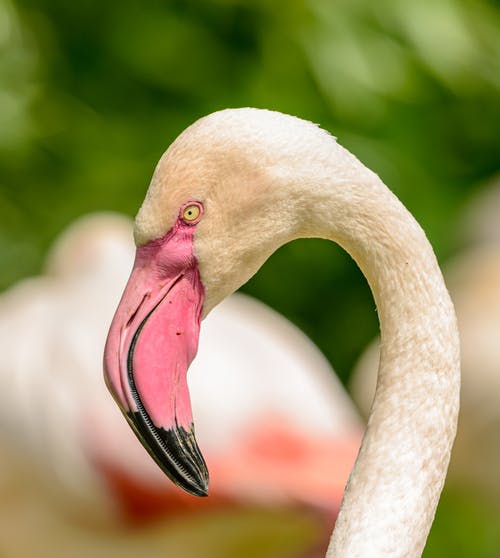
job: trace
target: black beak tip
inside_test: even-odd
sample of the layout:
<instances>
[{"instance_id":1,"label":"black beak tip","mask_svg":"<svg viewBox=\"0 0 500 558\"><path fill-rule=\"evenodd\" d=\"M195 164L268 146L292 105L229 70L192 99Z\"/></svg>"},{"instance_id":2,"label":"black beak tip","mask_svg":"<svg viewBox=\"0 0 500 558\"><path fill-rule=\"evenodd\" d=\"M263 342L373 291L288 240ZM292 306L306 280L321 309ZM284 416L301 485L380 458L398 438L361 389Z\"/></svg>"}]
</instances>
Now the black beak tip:
<instances>
[{"instance_id":1,"label":"black beak tip","mask_svg":"<svg viewBox=\"0 0 500 558\"><path fill-rule=\"evenodd\" d=\"M195 496L202 497L207 497L208 495L208 479L203 479L200 483L195 485L193 484L189 486L189 488L182 486L180 487L182 488L188 492Z\"/></svg>"},{"instance_id":2,"label":"black beak tip","mask_svg":"<svg viewBox=\"0 0 500 558\"><path fill-rule=\"evenodd\" d=\"M184 453L176 453L176 462L181 464L182 468L179 475L179 471L173 471L169 463L167 471L164 466L160 465L162 469L177 486L193 496L202 497L207 497L209 488L209 475L207 467L203 458L196 444L194 452L192 446L187 453L184 447ZM194 442L194 437L191 433L190 438Z\"/></svg>"},{"instance_id":3,"label":"black beak tip","mask_svg":"<svg viewBox=\"0 0 500 558\"><path fill-rule=\"evenodd\" d=\"M209 479L209 473L205 462L197 444L192 430L189 431L179 428L172 431L162 432L162 438L168 442L170 457L168 469L162 468L176 485L195 496L204 497L208 497Z\"/></svg>"},{"instance_id":4,"label":"black beak tip","mask_svg":"<svg viewBox=\"0 0 500 558\"><path fill-rule=\"evenodd\" d=\"M165 474L178 486L189 494L200 497L208 497L209 475L207 467L196 441L192 427L188 430L181 427L169 429L159 428L154 425L147 415L136 412L127 414L128 420L137 436L145 448Z\"/></svg>"}]
</instances>

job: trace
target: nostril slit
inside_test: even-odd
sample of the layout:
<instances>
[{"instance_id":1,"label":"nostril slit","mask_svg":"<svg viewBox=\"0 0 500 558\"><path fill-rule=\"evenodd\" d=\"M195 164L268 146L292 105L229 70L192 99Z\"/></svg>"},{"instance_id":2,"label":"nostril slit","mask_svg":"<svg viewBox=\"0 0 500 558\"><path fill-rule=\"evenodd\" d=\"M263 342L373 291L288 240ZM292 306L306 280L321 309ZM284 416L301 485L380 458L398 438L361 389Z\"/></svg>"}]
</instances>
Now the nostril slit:
<instances>
[{"instance_id":1,"label":"nostril slit","mask_svg":"<svg viewBox=\"0 0 500 558\"><path fill-rule=\"evenodd\" d=\"M126 324L126 328L130 327L130 326L134 320L143 304L144 304L145 299L149 297L149 293L146 293L143 297L141 301L138 306L129 319Z\"/></svg>"}]
</instances>

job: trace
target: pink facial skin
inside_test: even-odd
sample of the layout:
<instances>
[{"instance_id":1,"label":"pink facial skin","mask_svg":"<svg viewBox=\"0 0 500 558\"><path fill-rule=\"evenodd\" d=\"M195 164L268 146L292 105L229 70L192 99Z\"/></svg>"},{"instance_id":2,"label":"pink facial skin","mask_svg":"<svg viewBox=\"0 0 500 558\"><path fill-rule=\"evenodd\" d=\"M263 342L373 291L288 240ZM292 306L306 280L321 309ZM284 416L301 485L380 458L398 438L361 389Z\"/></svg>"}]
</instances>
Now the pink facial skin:
<instances>
[{"instance_id":1,"label":"pink facial skin","mask_svg":"<svg viewBox=\"0 0 500 558\"><path fill-rule=\"evenodd\" d=\"M181 427L188 431L192 428L192 413L186 378L187 370L197 351L204 292L193 250L193 241L197 220L190 222L183 219L183 210L188 205L198 204L202 215L202 205L196 202L191 202L181 208L180 214L172 229L163 237L138 248L132 272L112 322L105 347L104 366L106 383L122 411L129 416L138 411L137 399L133 392L133 383L144 408L155 427L167 430Z\"/></svg>"}]
</instances>

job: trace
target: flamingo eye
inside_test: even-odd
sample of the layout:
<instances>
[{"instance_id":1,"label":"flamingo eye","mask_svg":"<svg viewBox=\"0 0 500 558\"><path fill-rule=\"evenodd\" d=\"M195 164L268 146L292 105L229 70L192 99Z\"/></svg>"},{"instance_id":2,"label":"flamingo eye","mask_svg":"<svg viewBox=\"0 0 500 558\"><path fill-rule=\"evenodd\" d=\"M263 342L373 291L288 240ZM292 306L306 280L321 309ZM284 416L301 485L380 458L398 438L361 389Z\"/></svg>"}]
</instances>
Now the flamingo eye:
<instances>
[{"instance_id":1,"label":"flamingo eye","mask_svg":"<svg viewBox=\"0 0 500 558\"><path fill-rule=\"evenodd\" d=\"M182 219L188 224L194 224L198 222L201 217L202 213L203 207L200 203L190 203L183 208L181 214L182 212Z\"/></svg>"}]
</instances>

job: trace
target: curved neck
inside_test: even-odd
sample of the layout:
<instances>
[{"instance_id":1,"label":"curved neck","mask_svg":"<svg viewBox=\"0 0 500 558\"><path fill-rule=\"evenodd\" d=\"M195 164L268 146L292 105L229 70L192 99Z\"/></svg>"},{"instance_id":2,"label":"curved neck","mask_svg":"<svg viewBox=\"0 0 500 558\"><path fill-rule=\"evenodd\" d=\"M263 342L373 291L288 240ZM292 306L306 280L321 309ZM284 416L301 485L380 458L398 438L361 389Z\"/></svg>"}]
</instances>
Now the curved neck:
<instances>
[{"instance_id":1,"label":"curved neck","mask_svg":"<svg viewBox=\"0 0 500 558\"><path fill-rule=\"evenodd\" d=\"M321 234L343 246L355 260L367 278L375 298L381 326L381 357L376 392L361 449L347 485L341 509L326 558L420 557L433 519L445 477L456 428L459 400L459 343L454 310L432 249L422 230L411 215L375 174L366 169L353 157L349 155L349 165L357 170L339 186L338 175L335 181L309 193L309 210L314 211L315 221ZM331 215L335 215L335 225L331 224ZM344 209L339 220L339 206Z\"/></svg>"}]
</instances>

